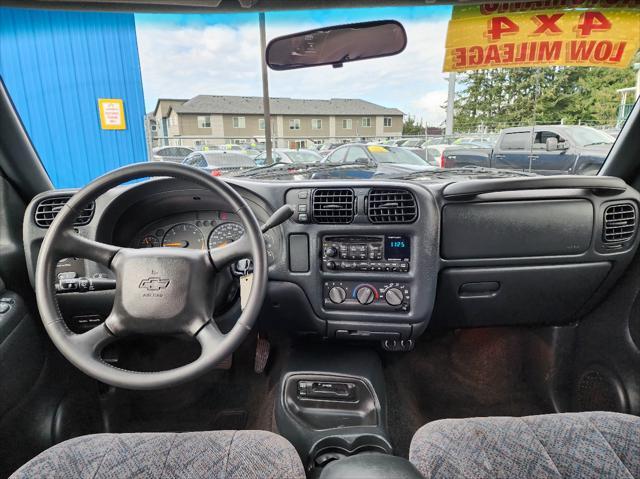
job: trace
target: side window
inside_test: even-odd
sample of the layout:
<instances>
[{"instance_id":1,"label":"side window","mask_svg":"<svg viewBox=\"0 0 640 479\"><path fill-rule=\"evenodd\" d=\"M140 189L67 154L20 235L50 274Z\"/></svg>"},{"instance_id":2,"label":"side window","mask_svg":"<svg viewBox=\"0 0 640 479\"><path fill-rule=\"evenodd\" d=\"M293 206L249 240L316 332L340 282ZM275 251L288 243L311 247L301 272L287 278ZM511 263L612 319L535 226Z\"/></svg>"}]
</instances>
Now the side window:
<instances>
[{"instance_id":1,"label":"side window","mask_svg":"<svg viewBox=\"0 0 640 479\"><path fill-rule=\"evenodd\" d=\"M193 156L185 158L184 163L184 164L189 166L193 166L196 160L196 156Z\"/></svg>"},{"instance_id":2,"label":"side window","mask_svg":"<svg viewBox=\"0 0 640 479\"><path fill-rule=\"evenodd\" d=\"M501 142L500 148L506 150L524 150L527 144L530 137L530 133L525 131L526 132L521 132L505 133Z\"/></svg>"},{"instance_id":3,"label":"side window","mask_svg":"<svg viewBox=\"0 0 640 479\"><path fill-rule=\"evenodd\" d=\"M559 144L565 141L560 135L554 132L548 131L538 131L535 135L533 146L533 149L546 149L546 142L548 138L556 138Z\"/></svg>"},{"instance_id":4,"label":"side window","mask_svg":"<svg viewBox=\"0 0 640 479\"><path fill-rule=\"evenodd\" d=\"M354 163L358 160L367 159L369 158L362 148L358 147L351 147L348 152L346 156L345 163Z\"/></svg>"},{"instance_id":5,"label":"side window","mask_svg":"<svg viewBox=\"0 0 640 479\"><path fill-rule=\"evenodd\" d=\"M347 153L347 150L349 150L352 148L339 148L327 156L327 160L328 162L333 163L340 163L344 162L345 157Z\"/></svg>"},{"instance_id":6,"label":"side window","mask_svg":"<svg viewBox=\"0 0 640 479\"><path fill-rule=\"evenodd\" d=\"M175 156L185 156L185 157L191 153L192 152L188 149L184 148L177 148L177 155Z\"/></svg>"}]
</instances>

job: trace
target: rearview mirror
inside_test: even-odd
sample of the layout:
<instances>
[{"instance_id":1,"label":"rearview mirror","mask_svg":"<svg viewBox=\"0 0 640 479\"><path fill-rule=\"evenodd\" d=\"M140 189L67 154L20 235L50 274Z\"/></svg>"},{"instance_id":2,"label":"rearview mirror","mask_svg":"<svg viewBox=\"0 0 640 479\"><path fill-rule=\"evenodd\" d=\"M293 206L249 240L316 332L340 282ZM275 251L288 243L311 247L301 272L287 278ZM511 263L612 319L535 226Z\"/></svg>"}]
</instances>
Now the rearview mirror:
<instances>
[{"instance_id":1,"label":"rearview mirror","mask_svg":"<svg viewBox=\"0 0 640 479\"><path fill-rule=\"evenodd\" d=\"M327 27L288 35L276 38L270 41L266 49L266 61L269 67L274 70L286 70L316 66L329 65L340 67L347 62L394 55L403 51L406 46L407 40L405 29L399 22L391 20L385 20Z\"/></svg>"},{"instance_id":2,"label":"rearview mirror","mask_svg":"<svg viewBox=\"0 0 640 479\"><path fill-rule=\"evenodd\" d=\"M558 149L558 139L555 137L550 137L546 139L546 151L557 151Z\"/></svg>"}]
</instances>

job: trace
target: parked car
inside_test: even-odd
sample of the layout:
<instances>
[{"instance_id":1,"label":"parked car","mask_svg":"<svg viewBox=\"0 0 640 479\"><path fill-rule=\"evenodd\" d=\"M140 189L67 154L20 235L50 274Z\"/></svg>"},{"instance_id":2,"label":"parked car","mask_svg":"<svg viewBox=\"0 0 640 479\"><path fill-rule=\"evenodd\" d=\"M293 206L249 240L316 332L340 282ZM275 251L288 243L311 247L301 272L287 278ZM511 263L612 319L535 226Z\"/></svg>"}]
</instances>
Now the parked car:
<instances>
[{"instance_id":1,"label":"parked car","mask_svg":"<svg viewBox=\"0 0 640 479\"><path fill-rule=\"evenodd\" d=\"M152 157L152 161L167 161L179 163L183 161L188 155L194 151L194 150L188 147L180 146L165 146L161 147L157 147L152 150L153 155Z\"/></svg>"},{"instance_id":2,"label":"parked car","mask_svg":"<svg viewBox=\"0 0 640 479\"><path fill-rule=\"evenodd\" d=\"M436 166L438 156L437 152L432 149L430 150L424 147L408 147L404 146L400 147L406 150L411 152L427 162L429 165Z\"/></svg>"},{"instance_id":3,"label":"parked car","mask_svg":"<svg viewBox=\"0 0 640 479\"><path fill-rule=\"evenodd\" d=\"M182 164L205 169L211 172L217 176L221 176L222 171L235 171L248 168L252 168L256 166L255 161L247 155L241 152L213 150L214 151L204 151L194 152L184 159Z\"/></svg>"},{"instance_id":4,"label":"parked car","mask_svg":"<svg viewBox=\"0 0 640 479\"><path fill-rule=\"evenodd\" d=\"M331 142L329 143L325 143L318 148L318 152L321 156L325 157L335 149L342 145L343 145L343 143L339 143Z\"/></svg>"},{"instance_id":5,"label":"parked car","mask_svg":"<svg viewBox=\"0 0 640 479\"><path fill-rule=\"evenodd\" d=\"M490 148L494 146L497 139L497 137L483 136L469 136L467 137L460 137L453 141L453 145L473 144L478 146Z\"/></svg>"},{"instance_id":6,"label":"parked car","mask_svg":"<svg viewBox=\"0 0 640 479\"><path fill-rule=\"evenodd\" d=\"M608 154L615 140L610 135L588 126L542 125L534 127L518 127L502 130L495 147L491 148L456 146L446 149L441 157L439 166L447 168L456 167L473 166L530 171L540 174L580 174L587 175L597 173Z\"/></svg>"},{"instance_id":7,"label":"parked car","mask_svg":"<svg viewBox=\"0 0 640 479\"><path fill-rule=\"evenodd\" d=\"M401 146L405 147L414 148L419 148L423 146L426 141L426 139L422 138L413 138L405 140Z\"/></svg>"},{"instance_id":8,"label":"parked car","mask_svg":"<svg viewBox=\"0 0 640 479\"><path fill-rule=\"evenodd\" d=\"M339 147L323 160L323 164L332 165L352 165L354 168L343 168L320 172L314 175L314 179L337 178L347 179L352 178L370 178L375 176L400 174L431 169L428 163L413 152L403 148L392 146L357 144L350 144Z\"/></svg>"},{"instance_id":9,"label":"parked car","mask_svg":"<svg viewBox=\"0 0 640 479\"><path fill-rule=\"evenodd\" d=\"M277 148L272 150L272 159L274 163L276 162L288 164L295 163L311 163L323 161L323 157L316 151L307 149L293 149ZM261 166L266 164L267 155L266 152L261 152L255 159L256 165Z\"/></svg>"},{"instance_id":10,"label":"parked car","mask_svg":"<svg viewBox=\"0 0 640 479\"><path fill-rule=\"evenodd\" d=\"M255 160L258 156L262 154L263 152L259 150L251 148L245 148L247 149L242 149L239 153L243 154L249 157L253 160Z\"/></svg>"}]
</instances>

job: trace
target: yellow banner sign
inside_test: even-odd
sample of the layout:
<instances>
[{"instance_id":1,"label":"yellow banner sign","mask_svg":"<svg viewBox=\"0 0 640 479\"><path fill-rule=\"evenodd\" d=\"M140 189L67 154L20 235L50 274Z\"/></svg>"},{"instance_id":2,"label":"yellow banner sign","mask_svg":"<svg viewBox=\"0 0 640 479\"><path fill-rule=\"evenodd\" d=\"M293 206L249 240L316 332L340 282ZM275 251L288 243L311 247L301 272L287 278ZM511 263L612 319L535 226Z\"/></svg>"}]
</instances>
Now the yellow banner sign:
<instances>
[{"instance_id":1,"label":"yellow banner sign","mask_svg":"<svg viewBox=\"0 0 640 479\"><path fill-rule=\"evenodd\" d=\"M640 45L640 9L634 0L577 0L553 1L544 1L487 3L479 5L454 7L447 34L444 68L446 72L499 68L551 66L593 66L623 68L630 64Z\"/></svg>"},{"instance_id":2,"label":"yellow banner sign","mask_svg":"<svg viewBox=\"0 0 640 479\"><path fill-rule=\"evenodd\" d=\"M99 112L101 128L107 130L122 130L126 129L126 125L125 118L123 100L121 99L98 99Z\"/></svg>"}]
</instances>

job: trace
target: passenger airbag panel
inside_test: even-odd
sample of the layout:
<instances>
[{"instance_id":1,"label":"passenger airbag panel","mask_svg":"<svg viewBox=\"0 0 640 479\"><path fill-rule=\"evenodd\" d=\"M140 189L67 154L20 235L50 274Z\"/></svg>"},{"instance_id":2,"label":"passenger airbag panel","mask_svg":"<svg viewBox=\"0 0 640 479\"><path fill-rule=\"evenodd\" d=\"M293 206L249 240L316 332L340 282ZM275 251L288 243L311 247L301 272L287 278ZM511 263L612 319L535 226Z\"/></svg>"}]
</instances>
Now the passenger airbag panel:
<instances>
[{"instance_id":1,"label":"passenger airbag panel","mask_svg":"<svg viewBox=\"0 0 640 479\"><path fill-rule=\"evenodd\" d=\"M446 259L504 258L582 254L589 248L593 234L594 214L591 202L581 199L570 200L549 200L454 204L444 205L442 224L442 257Z\"/></svg>"}]
</instances>

